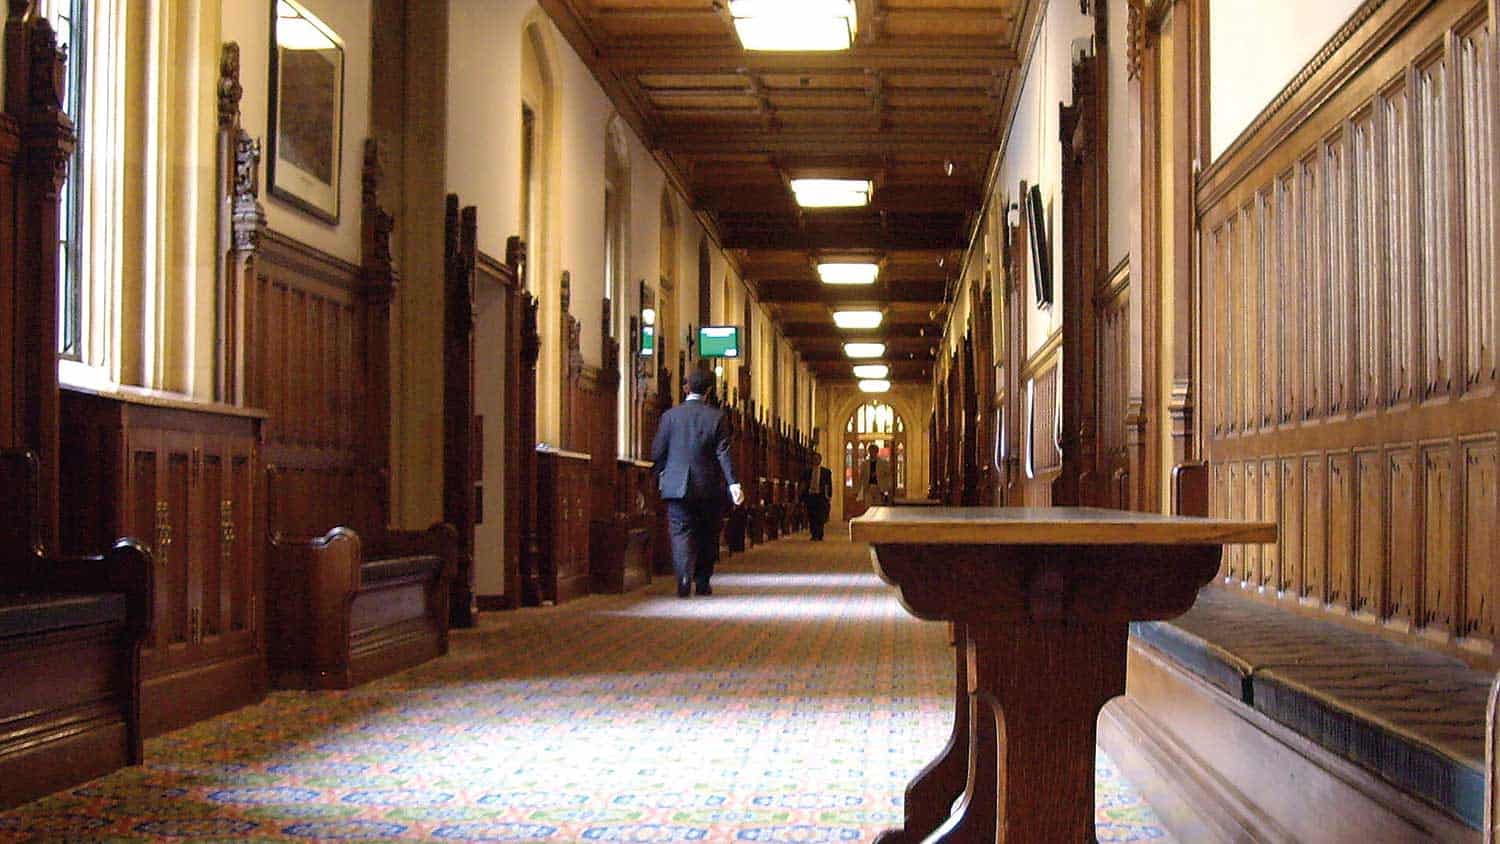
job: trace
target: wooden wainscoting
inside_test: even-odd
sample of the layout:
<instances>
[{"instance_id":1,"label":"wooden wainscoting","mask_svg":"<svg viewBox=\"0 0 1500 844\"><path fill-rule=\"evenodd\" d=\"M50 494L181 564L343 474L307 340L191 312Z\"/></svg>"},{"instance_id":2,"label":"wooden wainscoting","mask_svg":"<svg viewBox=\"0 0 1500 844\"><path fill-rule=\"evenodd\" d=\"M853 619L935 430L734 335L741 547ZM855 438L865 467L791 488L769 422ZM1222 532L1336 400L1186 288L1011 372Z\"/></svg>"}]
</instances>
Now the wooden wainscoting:
<instances>
[{"instance_id":1,"label":"wooden wainscoting","mask_svg":"<svg viewBox=\"0 0 1500 844\"><path fill-rule=\"evenodd\" d=\"M1433 2L1372 2L1346 33L1350 46L1326 50L1275 108L1205 176L1200 194L1203 309L1201 318L1206 454L1212 464L1211 513L1281 522L1280 544L1229 550L1224 559L1224 582L1273 601L1347 618L1493 663L1500 581L1496 549L1500 471L1500 400L1497 396L1496 154L1500 141L1500 73L1485 4L1464 0Z\"/></svg>"},{"instance_id":2,"label":"wooden wainscoting","mask_svg":"<svg viewBox=\"0 0 1500 844\"><path fill-rule=\"evenodd\" d=\"M154 561L154 625L142 653L142 723L146 736L155 735L263 698L267 685L262 627L266 512L260 478L259 431L263 422L258 412L218 405L204 405L141 393L95 394L64 390L62 533L69 553L106 546L116 536L139 537L150 546Z\"/></svg>"},{"instance_id":3,"label":"wooden wainscoting","mask_svg":"<svg viewBox=\"0 0 1500 844\"><path fill-rule=\"evenodd\" d=\"M1029 394L1025 402L1028 411L1022 421L1025 426L1024 455L1028 460L1023 483L1023 502L1025 506L1051 506L1053 499L1053 484L1062 473L1062 454L1057 442L1062 354L1062 334L1058 332L1049 337L1027 363L1021 374L1022 383Z\"/></svg>"}]
</instances>

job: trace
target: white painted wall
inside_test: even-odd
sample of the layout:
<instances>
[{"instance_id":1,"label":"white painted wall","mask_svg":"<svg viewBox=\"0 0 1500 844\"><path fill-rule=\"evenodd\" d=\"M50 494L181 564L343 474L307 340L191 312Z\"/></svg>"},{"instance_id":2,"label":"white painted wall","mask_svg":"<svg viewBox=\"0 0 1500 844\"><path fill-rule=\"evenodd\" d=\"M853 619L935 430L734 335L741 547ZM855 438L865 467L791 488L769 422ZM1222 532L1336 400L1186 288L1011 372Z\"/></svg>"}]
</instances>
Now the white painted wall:
<instances>
[{"instance_id":1,"label":"white painted wall","mask_svg":"<svg viewBox=\"0 0 1500 844\"><path fill-rule=\"evenodd\" d=\"M223 39L238 42L241 51L242 121L245 130L262 141L261 179L262 193L269 228L352 263L360 261L360 185L364 141L370 135L371 65L371 0L300 0L304 5L343 38L345 53L339 223L331 226L270 195L266 179L269 92L270 4L264 0L224 0L221 8Z\"/></svg>"},{"instance_id":2,"label":"white painted wall","mask_svg":"<svg viewBox=\"0 0 1500 844\"><path fill-rule=\"evenodd\" d=\"M1067 235L1061 230L1061 150L1059 138L1059 106L1072 103L1072 41L1093 35L1093 19L1081 13L1077 3L1049 3L1019 100L1010 134L1002 155L997 185L1001 195L1015 202L1021 180L1039 185L1048 213L1048 231L1053 259L1052 271L1054 303L1046 309L1037 308L1032 287L1027 284L1027 296L1031 309L1028 319L1028 355L1036 350L1061 326L1063 296L1060 283L1063 238Z\"/></svg>"},{"instance_id":3,"label":"white painted wall","mask_svg":"<svg viewBox=\"0 0 1500 844\"><path fill-rule=\"evenodd\" d=\"M1363 0L1211 0L1209 9L1210 97L1210 136L1212 157L1217 159L1337 31Z\"/></svg>"},{"instance_id":4,"label":"white painted wall","mask_svg":"<svg viewBox=\"0 0 1500 844\"><path fill-rule=\"evenodd\" d=\"M465 204L478 207L478 248L495 257L503 257L507 238L520 230L521 46L525 28L534 22L542 29L544 54L552 75L556 129L546 244L529 244L532 267L541 269L543 355L558 354L559 276L564 269L572 273L571 313L581 321L580 343L584 361L597 366L601 360L602 300L606 294L604 218L606 135L615 110L592 74L533 0L449 0L447 187ZM660 275L661 202L667 176L639 138L628 130L624 133L629 170L625 300L614 304L628 314L638 313L640 281L656 288ZM500 423L485 425L486 495L484 522L476 531L476 574L480 594L501 595L503 564L499 551L502 527ZM677 225L675 303L677 332L698 324L698 247L704 231L681 196L670 194ZM477 332L478 412L497 421L507 412L491 387L499 383L503 360L484 350L501 348L496 321L487 318L481 303ZM747 293L718 248L710 248L715 313L727 322L740 323ZM556 387L544 378L539 388L539 437L555 441L561 428ZM770 383L763 371L775 358L758 350L754 359L757 393ZM734 366L726 366L726 383L737 383ZM770 324L763 313L756 314L758 331ZM682 348L683 336L676 336L673 348Z\"/></svg>"},{"instance_id":5,"label":"white painted wall","mask_svg":"<svg viewBox=\"0 0 1500 844\"><path fill-rule=\"evenodd\" d=\"M1129 254L1140 227L1140 145L1138 97L1132 94L1127 61L1129 10L1127 0L1108 0L1107 47L1108 80L1109 232L1108 260L1110 269Z\"/></svg>"}]
</instances>

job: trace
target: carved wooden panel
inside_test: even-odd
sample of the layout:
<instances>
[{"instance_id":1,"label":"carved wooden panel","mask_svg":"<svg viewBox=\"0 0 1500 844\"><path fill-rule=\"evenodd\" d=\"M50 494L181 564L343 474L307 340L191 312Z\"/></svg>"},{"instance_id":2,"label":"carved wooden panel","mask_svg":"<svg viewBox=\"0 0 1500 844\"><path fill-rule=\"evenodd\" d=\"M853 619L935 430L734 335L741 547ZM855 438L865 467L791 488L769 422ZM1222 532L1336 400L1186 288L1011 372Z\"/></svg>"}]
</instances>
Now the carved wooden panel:
<instances>
[{"instance_id":1,"label":"carved wooden panel","mask_svg":"<svg viewBox=\"0 0 1500 844\"><path fill-rule=\"evenodd\" d=\"M1304 500L1303 582L1300 595L1320 604L1327 600L1328 510L1327 505L1328 475L1326 459L1320 454L1303 457L1304 480L1303 484Z\"/></svg>"},{"instance_id":2,"label":"carved wooden panel","mask_svg":"<svg viewBox=\"0 0 1500 844\"><path fill-rule=\"evenodd\" d=\"M1452 449L1446 444L1424 447L1424 545L1422 578L1423 598L1420 624L1425 627L1446 631L1452 630L1455 611L1453 485Z\"/></svg>"},{"instance_id":3,"label":"carved wooden panel","mask_svg":"<svg viewBox=\"0 0 1500 844\"><path fill-rule=\"evenodd\" d=\"M1483 440L1464 443L1463 570L1465 575L1463 635L1491 638L1495 633L1494 597L1497 530L1500 512L1497 508L1497 490L1500 486L1500 469L1497 465L1497 441L1490 437Z\"/></svg>"},{"instance_id":4,"label":"carved wooden panel","mask_svg":"<svg viewBox=\"0 0 1500 844\"><path fill-rule=\"evenodd\" d=\"M1351 454L1344 452L1329 455L1328 478L1329 533L1327 541L1329 550L1327 591L1326 599L1329 604L1348 608L1353 587L1355 507L1354 485L1355 477Z\"/></svg>"},{"instance_id":5,"label":"carved wooden panel","mask_svg":"<svg viewBox=\"0 0 1500 844\"><path fill-rule=\"evenodd\" d=\"M1380 452L1373 450L1359 450L1354 454L1355 470L1355 494L1357 498L1356 539L1354 567L1354 588L1350 606L1357 611L1371 613L1379 612L1383 605L1383 583L1385 575L1386 505L1384 498L1385 467Z\"/></svg>"},{"instance_id":6,"label":"carved wooden panel","mask_svg":"<svg viewBox=\"0 0 1500 844\"><path fill-rule=\"evenodd\" d=\"M1272 459L1261 461L1260 482L1261 504L1259 512L1259 518L1266 521L1275 521L1279 517L1281 492L1279 461ZM1260 545L1261 559L1261 572L1258 584L1272 590L1277 588L1282 579L1281 558L1277 544Z\"/></svg>"},{"instance_id":7,"label":"carved wooden panel","mask_svg":"<svg viewBox=\"0 0 1500 844\"><path fill-rule=\"evenodd\" d=\"M1205 171L1198 194L1201 312L1198 317L1206 457L1213 467L1213 507L1219 515L1280 517L1282 538L1274 549L1227 549L1225 574L1248 585L1281 586L1281 599L1372 616L1432 647L1494 657L1496 573L1495 538L1500 401L1496 380L1497 307L1496 180L1500 176L1496 46L1482 2L1423 5L1412 25L1395 30L1366 29L1332 60L1350 75L1326 96L1302 89L1269 118L1271 146L1236 149Z\"/></svg>"},{"instance_id":8,"label":"carved wooden panel","mask_svg":"<svg viewBox=\"0 0 1500 844\"><path fill-rule=\"evenodd\" d=\"M1415 454L1412 448L1400 447L1388 451L1388 479L1390 500L1389 585L1385 616L1411 623L1415 620L1418 580L1417 564L1420 558L1419 527L1418 471Z\"/></svg>"},{"instance_id":9,"label":"carved wooden panel","mask_svg":"<svg viewBox=\"0 0 1500 844\"><path fill-rule=\"evenodd\" d=\"M1302 569L1304 536L1302 523L1303 481L1301 461L1294 457L1281 460L1281 479L1280 502L1277 520L1281 528L1280 557L1280 578L1276 585L1277 591L1294 595L1300 593L1303 577Z\"/></svg>"}]
</instances>

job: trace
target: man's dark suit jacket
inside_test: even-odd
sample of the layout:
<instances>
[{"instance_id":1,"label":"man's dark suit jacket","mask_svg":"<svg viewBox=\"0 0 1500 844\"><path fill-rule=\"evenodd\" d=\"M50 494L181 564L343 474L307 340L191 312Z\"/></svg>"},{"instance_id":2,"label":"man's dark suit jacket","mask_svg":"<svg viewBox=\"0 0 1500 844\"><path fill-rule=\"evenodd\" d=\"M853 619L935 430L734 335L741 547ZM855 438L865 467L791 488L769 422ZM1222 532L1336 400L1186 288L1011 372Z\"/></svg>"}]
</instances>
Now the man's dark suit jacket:
<instances>
[{"instance_id":1,"label":"man's dark suit jacket","mask_svg":"<svg viewBox=\"0 0 1500 844\"><path fill-rule=\"evenodd\" d=\"M804 471L803 481L805 485L806 494L821 496L825 498L832 498L833 488L831 470L827 467L819 467L815 470L811 469ZM813 472L818 474L815 482L812 476Z\"/></svg>"},{"instance_id":2,"label":"man's dark suit jacket","mask_svg":"<svg viewBox=\"0 0 1500 844\"><path fill-rule=\"evenodd\" d=\"M653 444L652 455L659 478L659 489L663 499L723 499L728 486L737 483L731 459L729 429L724 413L700 400L694 399L685 402L663 414Z\"/></svg>"}]
</instances>

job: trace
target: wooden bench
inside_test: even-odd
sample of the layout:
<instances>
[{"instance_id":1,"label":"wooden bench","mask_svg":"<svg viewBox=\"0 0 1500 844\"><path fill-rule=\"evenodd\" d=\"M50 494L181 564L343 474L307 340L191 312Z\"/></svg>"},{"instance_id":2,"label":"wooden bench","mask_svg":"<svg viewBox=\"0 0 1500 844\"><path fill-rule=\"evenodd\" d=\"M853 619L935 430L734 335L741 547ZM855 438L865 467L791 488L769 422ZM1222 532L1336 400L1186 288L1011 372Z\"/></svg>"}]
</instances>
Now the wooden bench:
<instances>
[{"instance_id":1,"label":"wooden bench","mask_svg":"<svg viewBox=\"0 0 1500 844\"><path fill-rule=\"evenodd\" d=\"M321 689L348 688L421 663L447 653L450 585L457 568L458 538L453 527L441 523L424 532L389 531L368 554L357 532L338 526L322 537L306 539L273 538L270 571L271 594L282 598L268 602L268 653L274 685L283 688Z\"/></svg>"},{"instance_id":2,"label":"wooden bench","mask_svg":"<svg viewBox=\"0 0 1500 844\"><path fill-rule=\"evenodd\" d=\"M1300 614L1212 584L1201 591L1192 610L1175 619L1132 624L1127 697L1108 706L1100 723L1101 742L1181 839L1194 841L1315 840L1322 842L1479 841L1486 822L1486 795L1493 778L1493 753L1487 761L1486 730L1494 673L1472 668L1456 658L1355 627ZM1178 511L1199 511L1207 495L1203 472L1177 473Z\"/></svg>"},{"instance_id":3,"label":"wooden bench","mask_svg":"<svg viewBox=\"0 0 1500 844\"><path fill-rule=\"evenodd\" d=\"M35 536L37 463L29 452L0 452L0 631L0 674L6 689L0 696L0 810L142 761L140 706L140 650L151 625L152 561L150 553L136 541L122 538L103 556L67 558L44 557Z\"/></svg>"}]
</instances>

